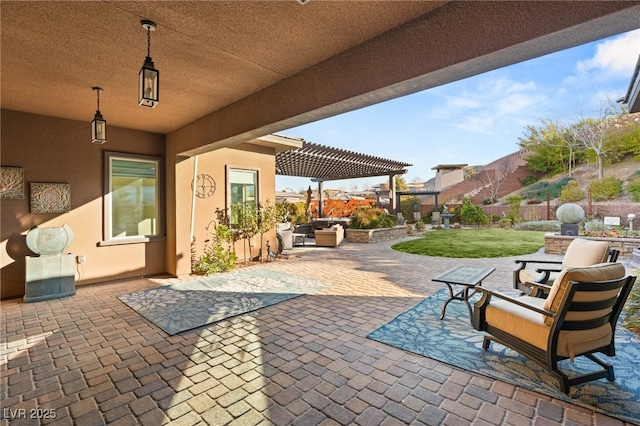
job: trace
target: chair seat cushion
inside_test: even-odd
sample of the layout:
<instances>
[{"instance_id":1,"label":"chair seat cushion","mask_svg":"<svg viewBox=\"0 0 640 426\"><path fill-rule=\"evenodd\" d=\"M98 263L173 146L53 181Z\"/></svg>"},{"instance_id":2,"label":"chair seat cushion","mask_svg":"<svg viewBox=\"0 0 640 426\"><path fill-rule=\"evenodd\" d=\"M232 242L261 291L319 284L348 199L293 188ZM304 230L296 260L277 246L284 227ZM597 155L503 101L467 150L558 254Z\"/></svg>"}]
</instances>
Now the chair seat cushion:
<instances>
[{"instance_id":1,"label":"chair seat cushion","mask_svg":"<svg viewBox=\"0 0 640 426\"><path fill-rule=\"evenodd\" d=\"M493 327L497 328L544 351L547 351L549 335L551 328L543 319L543 315L498 298L492 298L491 302L486 309L486 322ZM607 346L610 342L612 337L612 330L608 323L595 329L576 331L561 331L558 338L557 355L573 360L575 356ZM534 307L542 308L545 300L539 298L527 296L520 296L518 300Z\"/></svg>"},{"instance_id":2,"label":"chair seat cushion","mask_svg":"<svg viewBox=\"0 0 640 426\"><path fill-rule=\"evenodd\" d=\"M541 314L531 310L526 309L502 299L496 298L492 298L490 303L486 309L486 321L488 324L523 340L534 346L544 350L547 346L550 327L546 325ZM528 296L517 297L519 301L541 309L545 301L544 299Z\"/></svg>"}]
</instances>

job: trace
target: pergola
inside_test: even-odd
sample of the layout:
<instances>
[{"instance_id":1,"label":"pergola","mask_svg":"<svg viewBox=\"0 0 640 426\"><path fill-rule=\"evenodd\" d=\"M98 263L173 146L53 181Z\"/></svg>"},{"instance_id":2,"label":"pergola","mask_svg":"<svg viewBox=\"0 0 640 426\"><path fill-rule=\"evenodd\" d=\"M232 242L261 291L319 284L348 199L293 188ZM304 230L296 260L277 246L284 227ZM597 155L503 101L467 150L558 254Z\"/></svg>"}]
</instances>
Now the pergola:
<instances>
[{"instance_id":1,"label":"pergola","mask_svg":"<svg viewBox=\"0 0 640 426\"><path fill-rule=\"evenodd\" d=\"M389 179L390 199L392 210L396 209L396 197L392 196L395 192L395 175L406 173L411 164L354 152L303 141L302 147L295 149L276 153L276 175L307 177L318 183L319 202L321 207L323 202L322 198L323 186L324 181L359 178L388 175Z\"/></svg>"}]
</instances>

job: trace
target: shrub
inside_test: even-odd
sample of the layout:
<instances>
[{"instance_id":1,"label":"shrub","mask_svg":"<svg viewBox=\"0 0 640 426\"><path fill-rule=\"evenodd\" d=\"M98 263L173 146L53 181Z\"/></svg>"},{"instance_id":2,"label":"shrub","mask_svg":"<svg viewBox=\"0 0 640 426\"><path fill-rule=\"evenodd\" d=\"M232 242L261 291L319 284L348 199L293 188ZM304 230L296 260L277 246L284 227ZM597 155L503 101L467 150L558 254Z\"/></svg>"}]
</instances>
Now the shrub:
<instances>
[{"instance_id":1,"label":"shrub","mask_svg":"<svg viewBox=\"0 0 640 426\"><path fill-rule=\"evenodd\" d=\"M529 186L537 182L538 179L534 176L531 175L527 176L521 181L521 182L523 186Z\"/></svg>"},{"instance_id":2,"label":"shrub","mask_svg":"<svg viewBox=\"0 0 640 426\"><path fill-rule=\"evenodd\" d=\"M509 213L507 217L511 222L512 225L520 221L520 205L523 198L519 195L511 195L506 197L506 201L508 202L510 206Z\"/></svg>"},{"instance_id":3,"label":"shrub","mask_svg":"<svg viewBox=\"0 0 640 426\"><path fill-rule=\"evenodd\" d=\"M306 204L303 200L295 203L283 202L285 203L277 203L279 209L282 210L286 220L294 226L298 224L302 224L309 223L310 218L307 214L306 208Z\"/></svg>"},{"instance_id":4,"label":"shrub","mask_svg":"<svg viewBox=\"0 0 640 426\"><path fill-rule=\"evenodd\" d=\"M565 185L561 192L559 197L561 201L566 203L571 202L576 202L584 199L585 195L577 180L572 180Z\"/></svg>"},{"instance_id":5,"label":"shrub","mask_svg":"<svg viewBox=\"0 0 640 426\"><path fill-rule=\"evenodd\" d=\"M600 219L593 219L584 223L584 230L588 232L600 232L605 231L604 221Z\"/></svg>"},{"instance_id":6,"label":"shrub","mask_svg":"<svg viewBox=\"0 0 640 426\"><path fill-rule=\"evenodd\" d=\"M377 208L358 208L352 213L349 227L355 229L368 229L389 228L395 226L397 220L396 216L385 213L384 210Z\"/></svg>"},{"instance_id":7,"label":"shrub","mask_svg":"<svg viewBox=\"0 0 640 426\"><path fill-rule=\"evenodd\" d=\"M559 197L564 187L571 181L576 179L569 177L564 177L547 186L540 194L540 200L542 201L546 200L548 192L550 199L554 199Z\"/></svg>"},{"instance_id":8,"label":"shrub","mask_svg":"<svg viewBox=\"0 0 640 426\"><path fill-rule=\"evenodd\" d=\"M234 268L237 258L236 254L223 246L228 244L232 237L230 229L225 225L213 222L209 223L214 227L210 234L210 239L205 241L205 246L204 253L200 256L196 258L192 250L192 273L200 275L207 275L220 272L225 272ZM209 226L206 228L209 230Z\"/></svg>"},{"instance_id":9,"label":"shrub","mask_svg":"<svg viewBox=\"0 0 640 426\"><path fill-rule=\"evenodd\" d=\"M470 225L479 225L484 224L488 222L488 217L480 207L472 204L472 200L469 198L464 198L462 201L462 205L456 208L456 213L460 219L462 223Z\"/></svg>"},{"instance_id":10,"label":"shrub","mask_svg":"<svg viewBox=\"0 0 640 426\"><path fill-rule=\"evenodd\" d=\"M503 218L498 221L499 228L511 228L512 224L511 220L508 218Z\"/></svg>"},{"instance_id":11,"label":"shrub","mask_svg":"<svg viewBox=\"0 0 640 426\"><path fill-rule=\"evenodd\" d=\"M415 222L415 227L416 231L424 231L425 229L425 224L422 220Z\"/></svg>"},{"instance_id":12,"label":"shrub","mask_svg":"<svg viewBox=\"0 0 640 426\"><path fill-rule=\"evenodd\" d=\"M591 182L590 187L592 195L593 201L602 201L614 199L619 197L622 193L622 181L614 176L609 176L601 180Z\"/></svg>"},{"instance_id":13,"label":"shrub","mask_svg":"<svg viewBox=\"0 0 640 426\"><path fill-rule=\"evenodd\" d=\"M540 195L542 191L546 189L549 185L549 183L544 181L540 181L530 185L521 192L521 197L526 200L541 200Z\"/></svg>"},{"instance_id":14,"label":"shrub","mask_svg":"<svg viewBox=\"0 0 640 426\"><path fill-rule=\"evenodd\" d=\"M481 204L484 205L489 205L494 204L498 201L497 200L496 198L491 199L490 197L485 197L487 198L482 199Z\"/></svg>"},{"instance_id":15,"label":"shrub","mask_svg":"<svg viewBox=\"0 0 640 426\"><path fill-rule=\"evenodd\" d=\"M626 187L626 192L629 194L633 201L640 202L640 172L636 172L630 177Z\"/></svg>"},{"instance_id":16,"label":"shrub","mask_svg":"<svg viewBox=\"0 0 640 426\"><path fill-rule=\"evenodd\" d=\"M555 220L551 221L534 221L522 222L514 226L514 230L533 231L556 232L559 232L561 228L560 222Z\"/></svg>"}]
</instances>

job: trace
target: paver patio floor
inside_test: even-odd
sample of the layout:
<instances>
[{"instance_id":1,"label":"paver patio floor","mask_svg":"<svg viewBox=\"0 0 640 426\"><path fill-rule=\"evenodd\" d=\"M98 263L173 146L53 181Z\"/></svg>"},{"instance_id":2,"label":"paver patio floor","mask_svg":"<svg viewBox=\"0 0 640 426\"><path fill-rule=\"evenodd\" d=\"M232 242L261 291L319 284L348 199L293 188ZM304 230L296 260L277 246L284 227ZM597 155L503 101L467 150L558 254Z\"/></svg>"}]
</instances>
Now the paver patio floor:
<instances>
[{"instance_id":1,"label":"paver patio floor","mask_svg":"<svg viewBox=\"0 0 640 426\"><path fill-rule=\"evenodd\" d=\"M260 267L316 278L333 284L327 289L171 337L118 300L118 295L155 287L154 279L134 279L79 287L74 297L27 304L17 300L1 301L2 339L0 358L2 416L15 418L9 424L141 425L259 425L293 425L496 424L617 424L621 422L598 413L465 371L367 339L366 335L443 287L430 279L461 262L498 268L482 285L493 287L507 287L512 280L513 258L489 259L443 259L404 254L389 249L392 243L358 244L346 242L338 248L297 247L293 256ZM17 414L55 415L56 419L17 419Z\"/></svg>"}]
</instances>

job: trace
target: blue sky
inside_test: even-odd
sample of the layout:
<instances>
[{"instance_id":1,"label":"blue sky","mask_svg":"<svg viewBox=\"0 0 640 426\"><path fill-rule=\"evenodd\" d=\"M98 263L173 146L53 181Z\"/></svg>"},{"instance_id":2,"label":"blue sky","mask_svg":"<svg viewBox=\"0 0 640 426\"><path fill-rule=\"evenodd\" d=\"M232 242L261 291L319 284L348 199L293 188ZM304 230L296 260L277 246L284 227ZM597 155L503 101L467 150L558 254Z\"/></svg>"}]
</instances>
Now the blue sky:
<instances>
[{"instance_id":1,"label":"blue sky","mask_svg":"<svg viewBox=\"0 0 640 426\"><path fill-rule=\"evenodd\" d=\"M558 52L469 78L280 132L284 135L302 138L315 143L409 163L413 165L403 177L409 182L419 179L423 181L436 176L431 167L441 164L459 164L482 165L518 150L518 142L528 125L538 126L543 118L569 123L577 120L579 116L599 116L602 101L610 99L614 101L625 95L640 51L640 29L588 44ZM325 188L352 190L387 181L386 176L362 179L325 182ZM276 176L276 190L289 189L295 191L315 185L307 178Z\"/></svg>"}]
</instances>

